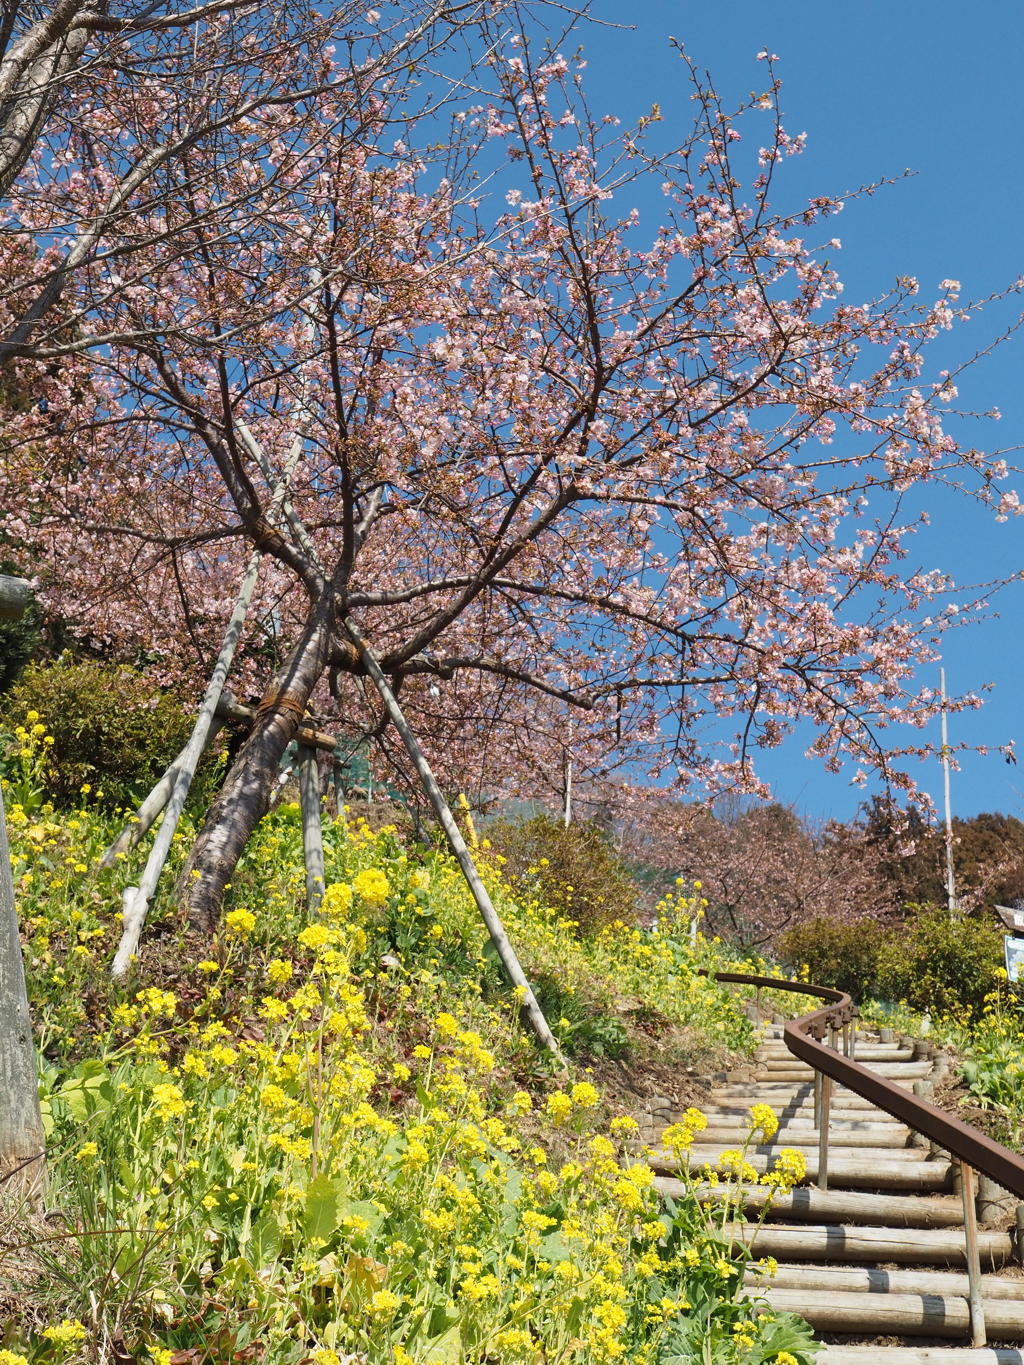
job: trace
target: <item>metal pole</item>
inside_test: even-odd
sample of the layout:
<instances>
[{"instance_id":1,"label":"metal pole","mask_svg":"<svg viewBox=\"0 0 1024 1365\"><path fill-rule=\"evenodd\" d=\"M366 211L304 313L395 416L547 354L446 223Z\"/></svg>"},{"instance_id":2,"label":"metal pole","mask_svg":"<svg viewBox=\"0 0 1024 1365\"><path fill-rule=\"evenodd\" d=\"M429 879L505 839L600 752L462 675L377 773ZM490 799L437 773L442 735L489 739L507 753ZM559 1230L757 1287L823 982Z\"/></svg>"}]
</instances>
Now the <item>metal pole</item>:
<instances>
[{"instance_id":1,"label":"metal pole","mask_svg":"<svg viewBox=\"0 0 1024 1365\"><path fill-rule=\"evenodd\" d=\"M964 1216L967 1266L969 1285L969 1297L971 1340L972 1347L981 1347L987 1345L987 1338L984 1314L975 1191L974 1169L961 1161L960 1168L962 1201Z\"/></svg>"},{"instance_id":2,"label":"metal pole","mask_svg":"<svg viewBox=\"0 0 1024 1365\"><path fill-rule=\"evenodd\" d=\"M818 1187L823 1191L828 1189L828 1157L830 1110L830 1103L832 1080L831 1076L821 1075L821 1082L819 1142L818 1163Z\"/></svg>"},{"instance_id":3,"label":"metal pole","mask_svg":"<svg viewBox=\"0 0 1024 1365\"><path fill-rule=\"evenodd\" d=\"M813 1097L814 1095L813 1106L814 1117L813 1120L814 1127L820 1129L822 1113L822 1073L815 1071Z\"/></svg>"},{"instance_id":4,"label":"metal pole","mask_svg":"<svg viewBox=\"0 0 1024 1365\"><path fill-rule=\"evenodd\" d=\"M310 746L300 745L298 752L299 778L307 904L308 911L313 914L319 909L325 886L324 859L322 836L321 805L318 764L316 750Z\"/></svg>"},{"instance_id":5,"label":"metal pole","mask_svg":"<svg viewBox=\"0 0 1024 1365\"><path fill-rule=\"evenodd\" d=\"M953 837L951 813L951 789L947 721L945 675L944 668L940 668L940 686L942 706L941 717L942 759L944 783L945 834L946 887L948 911L951 918L956 915L958 910L955 892L953 857Z\"/></svg>"}]
</instances>

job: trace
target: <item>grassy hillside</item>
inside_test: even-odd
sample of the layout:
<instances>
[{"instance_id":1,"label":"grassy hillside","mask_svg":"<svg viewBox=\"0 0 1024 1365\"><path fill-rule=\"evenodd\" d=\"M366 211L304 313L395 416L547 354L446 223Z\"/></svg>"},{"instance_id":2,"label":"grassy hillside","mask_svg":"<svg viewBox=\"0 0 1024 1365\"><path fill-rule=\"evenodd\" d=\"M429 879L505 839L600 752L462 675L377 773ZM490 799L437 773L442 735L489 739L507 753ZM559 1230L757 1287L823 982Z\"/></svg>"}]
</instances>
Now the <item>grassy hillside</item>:
<instances>
[{"instance_id":1,"label":"grassy hillside","mask_svg":"<svg viewBox=\"0 0 1024 1365\"><path fill-rule=\"evenodd\" d=\"M95 1360L180 1365L248 1361L279 1365L423 1365L721 1361L788 1365L813 1359L808 1331L792 1318L756 1317L737 1298L745 1253L719 1231L725 1218L690 1199L661 1207L622 1091L607 1090L602 1079L657 1066L661 1075L714 1065L752 1043L751 1025L729 993L696 973L724 962L719 945L688 936L695 901L681 889L663 903L655 935L617 922L589 941L520 887L513 898L494 852L479 850L491 890L571 1064L562 1076L526 1035L452 859L350 818L325 823L328 887L320 917L305 915L298 808L285 805L264 822L240 869L217 942L195 941L159 905L131 983L114 989L105 972L117 937L120 890L137 870L128 862L106 873L95 864L114 828L85 793L80 811L56 815L28 786L6 792L50 1147L47 1212L34 1214L7 1197L0 1234L0 1365ZM670 1135L682 1165L703 1117L693 1108Z\"/></svg>"}]
</instances>

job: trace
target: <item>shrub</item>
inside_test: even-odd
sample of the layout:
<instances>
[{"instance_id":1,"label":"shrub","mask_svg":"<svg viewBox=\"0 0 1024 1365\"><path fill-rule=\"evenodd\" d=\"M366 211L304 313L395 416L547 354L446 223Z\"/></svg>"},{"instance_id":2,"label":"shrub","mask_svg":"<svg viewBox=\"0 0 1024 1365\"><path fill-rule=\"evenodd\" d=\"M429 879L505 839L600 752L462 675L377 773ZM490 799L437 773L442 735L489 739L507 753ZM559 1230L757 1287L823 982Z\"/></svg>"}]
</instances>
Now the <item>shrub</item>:
<instances>
[{"instance_id":1,"label":"shrub","mask_svg":"<svg viewBox=\"0 0 1024 1365\"><path fill-rule=\"evenodd\" d=\"M985 996L996 988L1003 961L1002 936L995 926L971 916L951 918L945 908L926 905L910 907L911 916L904 924L886 934L879 947L876 980L877 994L892 1001L902 1000L915 1009L933 1014L951 1011L962 1005L974 1014L981 1012Z\"/></svg>"},{"instance_id":2,"label":"shrub","mask_svg":"<svg viewBox=\"0 0 1024 1365\"><path fill-rule=\"evenodd\" d=\"M595 824L583 822L567 825L544 814L523 822L497 821L488 826L487 835L506 861L505 873L518 892L533 895L578 926L579 934L590 935L616 919L627 923L635 921L639 889L615 853L605 832Z\"/></svg>"},{"instance_id":3,"label":"shrub","mask_svg":"<svg viewBox=\"0 0 1024 1365\"><path fill-rule=\"evenodd\" d=\"M877 927L871 920L849 923L826 917L819 917L800 924L783 935L779 945L782 962L796 969L806 965L810 980L816 984L831 986L846 991L857 1000L874 990L880 943Z\"/></svg>"},{"instance_id":4,"label":"shrub","mask_svg":"<svg viewBox=\"0 0 1024 1365\"><path fill-rule=\"evenodd\" d=\"M24 722L29 712L35 712L54 742L40 779L47 794L57 805L72 806L78 802L83 785L91 787L95 798L108 808L130 803L159 777L187 739L192 723L180 696L156 688L140 673L127 667L90 661L72 662L65 657L53 663L28 665L18 682L3 696L0 720L9 730Z\"/></svg>"}]
</instances>

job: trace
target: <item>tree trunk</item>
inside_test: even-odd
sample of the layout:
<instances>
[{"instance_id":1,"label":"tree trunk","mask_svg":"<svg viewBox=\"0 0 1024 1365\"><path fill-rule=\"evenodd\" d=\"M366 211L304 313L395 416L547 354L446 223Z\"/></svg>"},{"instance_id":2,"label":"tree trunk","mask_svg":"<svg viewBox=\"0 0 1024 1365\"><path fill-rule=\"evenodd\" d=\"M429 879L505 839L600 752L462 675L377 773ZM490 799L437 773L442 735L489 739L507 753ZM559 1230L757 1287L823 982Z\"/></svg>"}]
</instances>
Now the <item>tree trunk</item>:
<instances>
[{"instance_id":1,"label":"tree trunk","mask_svg":"<svg viewBox=\"0 0 1024 1365\"><path fill-rule=\"evenodd\" d=\"M285 666L273 677L260 702L254 727L240 750L208 815L182 873L182 902L193 927L212 935L219 919L224 890L255 827L269 808L270 797L281 757L297 731L309 697L327 665L332 615L327 596L311 610L305 629Z\"/></svg>"}]
</instances>

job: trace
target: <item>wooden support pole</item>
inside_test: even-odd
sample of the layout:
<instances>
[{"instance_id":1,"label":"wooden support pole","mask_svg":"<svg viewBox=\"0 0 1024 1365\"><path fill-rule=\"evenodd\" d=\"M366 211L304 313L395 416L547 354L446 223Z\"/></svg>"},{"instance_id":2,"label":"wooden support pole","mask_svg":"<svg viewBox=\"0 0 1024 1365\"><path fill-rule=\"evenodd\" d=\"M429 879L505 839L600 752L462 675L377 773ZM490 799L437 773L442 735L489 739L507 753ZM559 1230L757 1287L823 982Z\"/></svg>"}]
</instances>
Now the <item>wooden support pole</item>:
<instances>
[{"instance_id":1,"label":"wooden support pole","mask_svg":"<svg viewBox=\"0 0 1024 1365\"><path fill-rule=\"evenodd\" d=\"M307 910L312 914L317 912L323 897L325 881L319 770L316 748L300 744L298 755L299 781L306 888Z\"/></svg>"},{"instance_id":2,"label":"wooden support pole","mask_svg":"<svg viewBox=\"0 0 1024 1365\"><path fill-rule=\"evenodd\" d=\"M532 1031L543 1046L553 1053L561 1066L566 1066L561 1051L529 983L451 810L444 798L423 751L373 653L352 622L344 621L344 627L358 650L369 675L412 760L424 790L445 833L471 892L508 979L519 995L522 1011Z\"/></svg>"},{"instance_id":3,"label":"wooden support pole","mask_svg":"<svg viewBox=\"0 0 1024 1365\"><path fill-rule=\"evenodd\" d=\"M138 887L128 887L123 891L122 936L110 971L115 978L122 978L127 972L139 943L144 923L184 807L195 771L215 721L215 714L237 647L257 580L261 559L261 552L256 549L251 556L190 738L179 758L179 764L168 799L164 820L156 837Z\"/></svg>"},{"instance_id":4,"label":"wooden support pole","mask_svg":"<svg viewBox=\"0 0 1024 1365\"><path fill-rule=\"evenodd\" d=\"M971 1342L972 1347L981 1347L987 1345L987 1339L982 1292L982 1280L979 1247L974 1168L966 1163L960 1162L961 1199L963 1204L967 1270L968 1274Z\"/></svg>"},{"instance_id":5,"label":"wooden support pole","mask_svg":"<svg viewBox=\"0 0 1024 1365\"><path fill-rule=\"evenodd\" d=\"M104 853L100 861L101 866L109 868L115 865L120 854L132 851L146 835L166 806L186 756L187 744L169 766L139 807L135 817L126 825ZM207 749L213 744L220 729L220 723L216 722L211 728L206 744Z\"/></svg>"},{"instance_id":6,"label":"wooden support pole","mask_svg":"<svg viewBox=\"0 0 1024 1365\"><path fill-rule=\"evenodd\" d=\"M826 1075L821 1075L821 1090L817 1185L822 1190L828 1190L828 1171L830 1106L832 1079Z\"/></svg>"}]
</instances>

